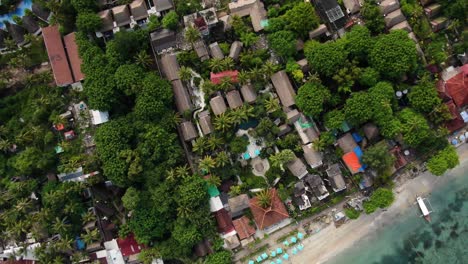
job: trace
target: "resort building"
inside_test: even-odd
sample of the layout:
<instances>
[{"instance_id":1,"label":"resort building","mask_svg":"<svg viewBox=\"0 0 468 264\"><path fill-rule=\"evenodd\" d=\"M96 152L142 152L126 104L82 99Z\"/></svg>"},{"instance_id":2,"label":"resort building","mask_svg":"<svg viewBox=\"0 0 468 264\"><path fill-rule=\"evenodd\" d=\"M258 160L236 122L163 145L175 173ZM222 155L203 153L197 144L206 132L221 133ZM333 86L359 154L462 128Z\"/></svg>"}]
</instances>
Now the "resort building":
<instances>
[{"instance_id":1,"label":"resort building","mask_svg":"<svg viewBox=\"0 0 468 264\"><path fill-rule=\"evenodd\" d=\"M329 181L332 187L334 192L338 192L342 191L346 189L346 184L342 174L341 171L339 164L334 164L329 166L329 167L326 171L328 178Z\"/></svg>"},{"instance_id":2,"label":"resort building","mask_svg":"<svg viewBox=\"0 0 468 264\"><path fill-rule=\"evenodd\" d=\"M227 107L223 97L220 95L214 96L216 97L211 98L210 103L211 109L216 116L223 114L227 109Z\"/></svg>"},{"instance_id":3,"label":"resort building","mask_svg":"<svg viewBox=\"0 0 468 264\"><path fill-rule=\"evenodd\" d=\"M213 58L222 59L224 58L224 55L218 43L219 42L215 42L211 44L210 43L209 47L211 55Z\"/></svg>"},{"instance_id":4,"label":"resort building","mask_svg":"<svg viewBox=\"0 0 468 264\"><path fill-rule=\"evenodd\" d=\"M255 32L258 32L264 29L265 25L267 25L267 12L264 7L264 4L259 0L236 0L238 1L233 1L229 3L229 10L231 15L236 15L240 17L250 16L251 23Z\"/></svg>"},{"instance_id":5,"label":"resort building","mask_svg":"<svg viewBox=\"0 0 468 264\"><path fill-rule=\"evenodd\" d=\"M241 50L242 50L243 44L242 42L238 41L234 41L231 45L229 55L232 59L237 60L239 58Z\"/></svg>"},{"instance_id":6,"label":"resort building","mask_svg":"<svg viewBox=\"0 0 468 264\"><path fill-rule=\"evenodd\" d=\"M252 103L256 101L257 96L256 92L254 88L251 84L245 84L241 86L240 91L245 102L250 103Z\"/></svg>"},{"instance_id":7,"label":"resort building","mask_svg":"<svg viewBox=\"0 0 468 264\"><path fill-rule=\"evenodd\" d=\"M271 80L278 96L280 98L281 104L285 107L289 107L295 105L295 98L296 94L289 79L289 78L284 70L283 70L276 73L271 76Z\"/></svg>"},{"instance_id":8,"label":"resort building","mask_svg":"<svg viewBox=\"0 0 468 264\"><path fill-rule=\"evenodd\" d=\"M324 199L329 196L329 193L325 186L323 181L319 175L315 175L309 174L305 177L304 178L304 182L306 186L309 190L319 201Z\"/></svg>"},{"instance_id":9,"label":"resort building","mask_svg":"<svg viewBox=\"0 0 468 264\"><path fill-rule=\"evenodd\" d=\"M183 140L187 142L196 139L198 136L194 124L190 121L185 121L180 124L180 128L182 133Z\"/></svg>"},{"instance_id":10,"label":"resort building","mask_svg":"<svg viewBox=\"0 0 468 264\"><path fill-rule=\"evenodd\" d=\"M285 165L287 165L287 167L292 174L298 178L301 179L308 174L307 168L303 161L300 158L296 157L294 159Z\"/></svg>"},{"instance_id":11,"label":"resort building","mask_svg":"<svg viewBox=\"0 0 468 264\"><path fill-rule=\"evenodd\" d=\"M241 107L243 103L239 92L238 90L232 90L226 93L226 97L228 104L231 109L235 109Z\"/></svg>"},{"instance_id":12,"label":"resort building","mask_svg":"<svg viewBox=\"0 0 468 264\"><path fill-rule=\"evenodd\" d=\"M211 120L211 116L209 111L207 110L206 109L205 111L198 113L199 123L204 136L212 133L214 130Z\"/></svg>"},{"instance_id":13,"label":"resort building","mask_svg":"<svg viewBox=\"0 0 468 264\"><path fill-rule=\"evenodd\" d=\"M265 208L260 205L257 197L250 199L250 208L256 224L258 229L263 230L265 233L269 234L287 225L291 222L290 218L285 206L280 199L277 193L276 189L270 189L269 192L271 200L271 203L269 207Z\"/></svg>"},{"instance_id":14,"label":"resort building","mask_svg":"<svg viewBox=\"0 0 468 264\"><path fill-rule=\"evenodd\" d=\"M319 151L315 150L312 143L308 143L310 144L304 145L302 147L304 153L304 157L309 166L314 169L319 167L323 165L323 162L322 155Z\"/></svg>"},{"instance_id":15,"label":"resort building","mask_svg":"<svg viewBox=\"0 0 468 264\"><path fill-rule=\"evenodd\" d=\"M244 246L254 241L253 235L254 235L256 231L254 226L250 225L250 221L246 216L242 216L241 218L234 220L233 219L233 224L236 231L239 239L242 246Z\"/></svg>"},{"instance_id":16,"label":"resort building","mask_svg":"<svg viewBox=\"0 0 468 264\"><path fill-rule=\"evenodd\" d=\"M229 208L232 218L236 218L244 214L245 212L249 207L249 198L247 194L242 194L237 196L229 198L228 202Z\"/></svg>"}]
</instances>

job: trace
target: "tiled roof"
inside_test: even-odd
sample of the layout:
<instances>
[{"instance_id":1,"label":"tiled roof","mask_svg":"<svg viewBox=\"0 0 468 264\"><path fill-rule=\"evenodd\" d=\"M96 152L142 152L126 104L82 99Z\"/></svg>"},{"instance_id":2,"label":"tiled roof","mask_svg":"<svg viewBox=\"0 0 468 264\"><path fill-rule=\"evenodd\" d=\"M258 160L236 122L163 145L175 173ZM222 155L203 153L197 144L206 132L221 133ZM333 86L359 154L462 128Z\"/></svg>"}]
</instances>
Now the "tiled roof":
<instances>
[{"instance_id":1,"label":"tiled roof","mask_svg":"<svg viewBox=\"0 0 468 264\"><path fill-rule=\"evenodd\" d=\"M231 218L228 212L224 209L224 208L220 210L215 212L214 214L217 221L218 231L218 232L223 234L228 233L234 230L234 226L232 222Z\"/></svg>"},{"instance_id":2,"label":"tiled roof","mask_svg":"<svg viewBox=\"0 0 468 264\"><path fill-rule=\"evenodd\" d=\"M124 257L140 253L143 247L143 245L139 245L135 239L133 234L128 235L125 239L119 238L118 238L117 242L121 252Z\"/></svg>"},{"instance_id":3,"label":"tiled roof","mask_svg":"<svg viewBox=\"0 0 468 264\"><path fill-rule=\"evenodd\" d=\"M61 36L59 32L58 26L48 26L50 27L43 28L42 31L43 36L48 55L52 68L55 81L57 86L65 86L73 83L73 77L69 65L65 52L64 47Z\"/></svg>"},{"instance_id":4,"label":"tiled roof","mask_svg":"<svg viewBox=\"0 0 468 264\"><path fill-rule=\"evenodd\" d=\"M77 82L83 80L85 76L84 75L81 70L81 67L82 61L78 53L78 47L76 43L76 39L75 34L74 32L67 35L63 38L66 50L72 71L75 82Z\"/></svg>"},{"instance_id":5,"label":"tiled roof","mask_svg":"<svg viewBox=\"0 0 468 264\"><path fill-rule=\"evenodd\" d=\"M249 223L250 221L246 216L242 216L242 217L233 221L234 226L236 231L238 235L240 240L242 240L251 236L254 234L255 234L255 228Z\"/></svg>"},{"instance_id":6,"label":"tiled roof","mask_svg":"<svg viewBox=\"0 0 468 264\"><path fill-rule=\"evenodd\" d=\"M217 84L221 83L222 79L225 78L230 78L230 81L233 83L237 83L238 81L237 79L239 72L236 70L232 71L225 71L217 73L210 72L210 79L212 83Z\"/></svg>"},{"instance_id":7,"label":"tiled roof","mask_svg":"<svg viewBox=\"0 0 468 264\"><path fill-rule=\"evenodd\" d=\"M259 229L263 229L269 227L282 221L290 217L283 203L278 196L276 189L272 189L269 191L272 199L271 206L267 208L263 208L259 205L256 196L250 200L250 207L256 223Z\"/></svg>"}]
</instances>

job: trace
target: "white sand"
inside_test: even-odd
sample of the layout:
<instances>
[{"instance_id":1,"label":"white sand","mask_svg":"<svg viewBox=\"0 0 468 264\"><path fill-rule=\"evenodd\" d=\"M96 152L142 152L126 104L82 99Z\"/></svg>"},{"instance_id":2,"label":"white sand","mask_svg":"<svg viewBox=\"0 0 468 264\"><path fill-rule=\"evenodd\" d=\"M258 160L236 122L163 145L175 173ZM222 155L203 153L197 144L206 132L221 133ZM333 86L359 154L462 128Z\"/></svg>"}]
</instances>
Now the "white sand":
<instances>
[{"instance_id":1,"label":"white sand","mask_svg":"<svg viewBox=\"0 0 468 264\"><path fill-rule=\"evenodd\" d=\"M450 173L440 177L433 176L429 173L424 173L415 178L408 181L393 190L397 192L395 201L387 211L380 210L370 215L363 214L356 220L352 220L338 228L332 224L321 230L319 233L312 235L303 241L305 247L304 251L292 258L290 263L299 264L324 263L359 241L367 239L374 231L387 225L395 219L403 212L411 208L417 211L417 207L412 207L417 195L423 196L429 193L433 189L454 177L456 177L457 173ZM454 169L454 172L463 168L468 162L468 144L463 144L458 150L461 165Z\"/></svg>"}]
</instances>

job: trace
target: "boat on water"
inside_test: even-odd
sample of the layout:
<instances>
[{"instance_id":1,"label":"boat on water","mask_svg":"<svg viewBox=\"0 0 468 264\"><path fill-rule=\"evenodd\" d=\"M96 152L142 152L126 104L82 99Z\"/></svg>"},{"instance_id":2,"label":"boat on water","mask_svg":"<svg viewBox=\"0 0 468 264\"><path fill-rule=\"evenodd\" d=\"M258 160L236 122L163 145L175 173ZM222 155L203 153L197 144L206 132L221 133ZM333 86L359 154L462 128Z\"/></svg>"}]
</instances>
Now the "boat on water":
<instances>
[{"instance_id":1,"label":"boat on water","mask_svg":"<svg viewBox=\"0 0 468 264\"><path fill-rule=\"evenodd\" d=\"M430 213L432 213L432 211L429 211L428 207L427 207L425 202L423 198L419 196L416 199L418 205L420 209L422 214L421 216L425 218L427 222L431 222Z\"/></svg>"}]
</instances>

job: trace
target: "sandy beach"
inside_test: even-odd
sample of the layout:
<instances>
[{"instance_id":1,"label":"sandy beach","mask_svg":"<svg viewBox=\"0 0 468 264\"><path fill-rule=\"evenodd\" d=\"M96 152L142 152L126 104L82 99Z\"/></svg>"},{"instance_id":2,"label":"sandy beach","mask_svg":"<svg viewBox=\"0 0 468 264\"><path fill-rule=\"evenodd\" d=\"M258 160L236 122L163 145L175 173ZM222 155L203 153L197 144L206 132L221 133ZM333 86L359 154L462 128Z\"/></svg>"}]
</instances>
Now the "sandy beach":
<instances>
[{"instance_id":1,"label":"sandy beach","mask_svg":"<svg viewBox=\"0 0 468 264\"><path fill-rule=\"evenodd\" d=\"M386 211L380 210L370 215L363 214L356 220L352 220L337 229L332 223L318 233L306 238L303 242L305 250L292 258L291 263L298 264L325 263L352 246L356 243L371 238L375 231L380 229L393 222L400 215L407 210L418 210L413 205L416 195L425 196L435 188L461 174L456 172L466 169L468 165L468 144L464 144L457 149L460 160L460 165L445 175L440 177L433 176L428 172L422 174L410 180L395 188L396 196L395 202Z\"/></svg>"}]
</instances>

